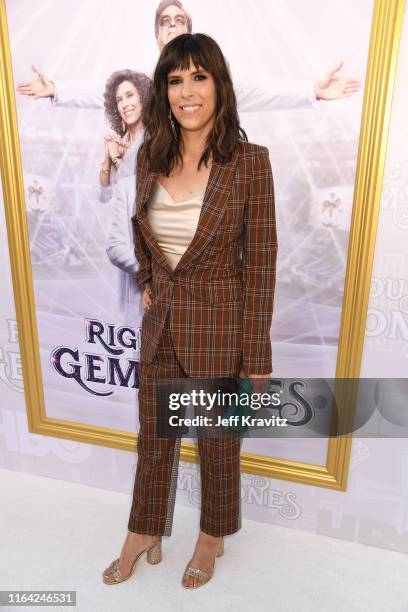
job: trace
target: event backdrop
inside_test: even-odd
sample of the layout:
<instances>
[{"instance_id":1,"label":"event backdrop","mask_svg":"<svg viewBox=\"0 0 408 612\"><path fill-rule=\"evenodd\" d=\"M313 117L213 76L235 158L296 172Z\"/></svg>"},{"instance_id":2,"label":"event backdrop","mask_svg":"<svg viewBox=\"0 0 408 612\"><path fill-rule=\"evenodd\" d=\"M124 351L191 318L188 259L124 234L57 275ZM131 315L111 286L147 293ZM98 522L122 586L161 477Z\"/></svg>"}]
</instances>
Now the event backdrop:
<instances>
[{"instance_id":1,"label":"event backdrop","mask_svg":"<svg viewBox=\"0 0 408 612\"><path fill-rule=\"evenodd\" d=\"M408 487L408 456L406 439L396 440L354 439L347 492L338 491L281 480L244 474L242 485L242 511L245 518L362 543L408 553L408 522L406 510L406 494ZM406 13L398 65L398 77L394 97L372 281L361 375L367 377L406 377L408 358L408 283L408 258L406 246L408 235L408 126L406 109L408 104L408 23ZM4 211L0 188L0 262L2 273L0 279L0 386L1 393L0 414L0 467L122 492L131 495L136 459L135 454L115 449L31 433L27 429L20 355ZM185 503L196 507L197 522L199 517L199 466L187 463L180 466L176 504ZM406 323L396 331L394 323L398 320ZM251 528L247 521L246 530Z\"/></svg>"},{"instance_id":2,"label":"event backdrop","mask_svg":"<svg viewBox=\"0 0 408 612\"><path fill-rule=\"evenodd\" d=\"M152 75L158 52L154 32L155 2L137 2L129 0L67 0L53 1L11 0L7 2L10 42L15 83L35 77L29 68L33 63L55 82L57 99L34 101L17 95L18 117L45 398L47 416L132 431L137 428L138 353L142 312L139 293L124 303L120 298L121 271L113 265L106 254L115 202L98 200L98 174L108 127L100 103L107 77L115 70L129 68ZM341 73L364 81L373 6L372 0L309 0L207 1L190 0L184 4L192 16L193 32L207 32L219 42L229 62L237 91L241 122L251 141L268 146L274 175L279 248L274 317L271 331L274 377L333 377L335 372L362 104L362 92L340 100L314 101L313 83L342 60ZM275 441L272 452L267 440L245 440L245 450L325 464L327 441L298 441L285 452L286 441Z\"/></svg>"}]
</instances>

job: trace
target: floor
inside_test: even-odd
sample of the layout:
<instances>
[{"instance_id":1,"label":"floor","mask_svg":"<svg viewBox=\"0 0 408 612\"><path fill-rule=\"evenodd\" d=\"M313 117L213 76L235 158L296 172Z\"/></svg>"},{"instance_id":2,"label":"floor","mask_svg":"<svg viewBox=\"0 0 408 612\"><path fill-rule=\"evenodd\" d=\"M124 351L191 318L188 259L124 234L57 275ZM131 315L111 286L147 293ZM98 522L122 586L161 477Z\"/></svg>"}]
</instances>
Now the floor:
<instances>
[{"instance_id":1,"label":"floor","mask_svg":"<svg viewBox=\"0 0 408 612\"><path fill-rule=\"evenodd\" d=\"M75 590L77 594L77 608L22 606L22 610L75 610L83 612L172 611L217 612L299 612L337 612L385 612L408 611L408 555L286 528L244 520L241 532L225 538L225 555L216 561L216 571L212 580L197 591L185 590L180 586L181 575L194 547L194 536L198 528L196 511L176 504L173 536L164 540L164 558L158 566L150 566L143 557L131 579L123 584L107 586L101 582L101 572L119 553L126 531L129 500L127 495L12 471L0 470L1 495L0 514L0 590Z\"/></svg>"}]
</instances>

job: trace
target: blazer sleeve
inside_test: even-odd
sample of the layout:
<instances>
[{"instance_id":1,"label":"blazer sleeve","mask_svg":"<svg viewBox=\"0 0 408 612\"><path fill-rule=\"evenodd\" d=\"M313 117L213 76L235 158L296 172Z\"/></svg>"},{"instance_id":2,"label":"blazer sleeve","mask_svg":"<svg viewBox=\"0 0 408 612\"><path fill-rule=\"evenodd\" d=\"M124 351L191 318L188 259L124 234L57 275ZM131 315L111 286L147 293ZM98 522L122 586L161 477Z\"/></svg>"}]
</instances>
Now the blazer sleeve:
<instances>
[{"instance_id":1,"label":"blazer sleeve","mask_svg":"<svg viewBox=\"0 0 408 612\"><path fill-rule=\"evenodd\" d=\"M151 261L151 254L140 229L138 220L136 214L131 219L133 228L134 248L135 254L139 264L139 268L136 274L136 282L140 287L150 280L152 276ZM136 181L136 208L139 195L139 190L142 185L141 179L144 161L143 147L140 147L137 156Z\"/></svg>"},{"instance_id":2,"label":"blazer sleeve","mask_svg":"<svg viewBox=\"0 0 408 612\"><path fill-rule=\"evenodd\" d=\"M249 191L249 196L244 215L244 228L242 258L243 268L243 289L244 293L243 310L243 343L242 366L247 375L268 374L272 373L272 353L270 335L272 320L276 276L277 240L273 177L267 147L260 147L256 153Z\"/></svg>"},{"instance_id":3,"label":"blazer sleeve","mask_svg":"<svg viewBox=\"0 0 408 612\"><path fill-rule=\"evenodd\" d=\"M136 217L132 217L134 236L135 254L139 264L139 269L136 273L136 282L140 287L150 280L152 276L151 263L151 257L150 252L141 232Z\"/></svg>"}]
</instances>

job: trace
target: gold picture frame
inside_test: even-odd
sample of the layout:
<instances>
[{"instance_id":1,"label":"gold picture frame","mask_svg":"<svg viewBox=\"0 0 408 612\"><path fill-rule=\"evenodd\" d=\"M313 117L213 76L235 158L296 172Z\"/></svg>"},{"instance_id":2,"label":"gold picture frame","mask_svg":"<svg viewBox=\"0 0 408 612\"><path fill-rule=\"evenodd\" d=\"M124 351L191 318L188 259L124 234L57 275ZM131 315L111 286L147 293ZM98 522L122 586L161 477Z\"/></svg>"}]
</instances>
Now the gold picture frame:
<instances>
[{"instance_id":1,"label":"gold picture frame","mask_svg":"<svg viewBox=\"0 0 408 612\"><path fill-rule=\"evenodd\" d=\"M340 328L336 374L337 379L358 379L360 374L369 291L374 252L392 98L405 0L376 0L374 6L361 125L342 314ZM0 160L11 264L22 363L29 432L133 451L137 445L137 436L130 432L52 418L46 416L39 350L38 336L22 172L15 99L5 0L0 0ZM244 472L344 491L346 487L352 440L351 435L329 438L326 466L318 465L242 452L241 467ZM338 385L335 392L342 419L350 420L353 415L353 387ZM181 460L197 462L196 446L190 443L182 443Z\"/></svg>"}]
</instances>

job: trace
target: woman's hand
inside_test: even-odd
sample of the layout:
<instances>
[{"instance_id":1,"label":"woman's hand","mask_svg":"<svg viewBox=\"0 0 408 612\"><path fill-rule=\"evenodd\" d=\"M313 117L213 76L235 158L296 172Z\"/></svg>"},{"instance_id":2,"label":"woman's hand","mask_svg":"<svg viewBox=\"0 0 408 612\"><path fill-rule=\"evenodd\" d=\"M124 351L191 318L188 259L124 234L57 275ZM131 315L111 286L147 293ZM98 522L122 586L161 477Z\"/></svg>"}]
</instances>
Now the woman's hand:
<instances>
[{"instance_id":1,"label":"woman's hand","mask_svg":"<svg viewBox=\"0 0 408 612\"><path fill-rule=\"evenodd\" d=\"M244 370L241 368L239 375L240 377L244 377L248 376L251 378L264 378L269 379L272 375L272 371L270 374L252 375L252 374L250 375L246 374Z\"/></svg>"},{"instance_id":2,"label":"woman's hand","mask_svg":"<svg viewBox=\"0 0 408 612\"><path fill-rule=\"evenodd\" d=\"M151 296L152 296L151 288L149 283L146 283L142 294L142 304L145 309L149 310L152 304Z\"/></svg>"},{"instance_id":3,"label":"woman's hand","mask_svg":"<svg viewBox=\"0 0 408 612\"><path fill-rule=\"evenodd\" d=\"M105 141L110 159L113 160L119 160L121 161L125 154L128 148L127 144L114 132L111 132L105 137Z\"/></svg>"},{"instance_id":4,"label":"woman's hand","mask_svg":"<svg viewBox=\"0 0 408 612\"><path fill-rule=\"evenodd\" d=\"M122 157L123 153L123 147L115 140L114 140L109 136L107 136L106 139L107 146L110 158L112 160L116 158L120 159Z\"/></svg>"},{"instance_id":5,"label":"woman's hand","mask_svg":"<svg viewBox=\"0 0 408 612\"><path fill-rule=\"evenodd\" d=\"M272 373L268 374L262 374L258 375L254 374L246 374L244 370L241 368L239 375L240 378L249 377L251 381L253 388L254 392L262 392L266 390L267 386L266 381L271 379Z\"/></svg>"},{"instance_id":6,"label":"woman's hand","mask_svg":"<svg viewBox=\"0 0 408 612\"><path fill-rule=\"evenodd\" d=\"M102 187L108 187L110 184L112 163L118 169L122 161L122 159L128 148L126 144L115 132L111 131L104 139L104 159L100 169L100 183Z\"/></svg>"}]
</instances>

